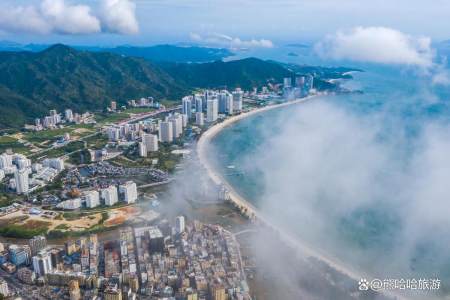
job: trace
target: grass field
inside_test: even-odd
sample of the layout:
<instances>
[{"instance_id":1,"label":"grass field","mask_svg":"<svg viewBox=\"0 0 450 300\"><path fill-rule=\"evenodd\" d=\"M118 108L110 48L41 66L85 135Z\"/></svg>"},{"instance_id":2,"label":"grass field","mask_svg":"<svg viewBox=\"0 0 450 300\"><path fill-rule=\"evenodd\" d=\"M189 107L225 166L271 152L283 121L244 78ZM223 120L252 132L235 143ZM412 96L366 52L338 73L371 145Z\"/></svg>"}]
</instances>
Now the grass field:
<instances>
[{"instance_id":1,"label":"grass field","mask_svg":"<svg viewBox=\"0 0 450 300\"><path fill-rule=\"evenodd\" d=\"M46 234L49 228L50 223L41 221L32 220L28 220L23 224L6 224L0 227L0 235L5 237L20 238L29 239L37 235Z\"/></svg>"},{"instance_id":2,"label":"grass field","mask_svg":"<svg viewBox=\"0 0 450 300\"><path fill-rule=\"evenodd\" d=\"M126 119L129 118L129 113L121 112L120 113L104 114L96 114L95 117L96 122L99 124L115 123Z\"/></svg>"},{"instance_id":3,"label":"grass field","mask_svg":"<svg viewBox=\"0 0 450 300\"><path fill-rule=\"evenodd\" d=\"M24 145L21 143L19 143L17 139L13 137L9 136L0 136L0 154L8 149L12 149L13 152L18 153L26 154L29 153L29 148Z\"/></svg>"},{"instance_id":4,"label":"grass field","mask_svg":"<svg viewBox=\"0 0 450 300\"><path fill-rule=\"evenodd\" d=\"M156 110L154 108L144 107L132 107L134 108L129 108L123 111L123 113L134 114L149 112Z\"/></svg>"},{"instance_id":5,"label":"grass field","mask_svg":"<svg viewBox=\"0 0 450 300\"><path fill-rule=\"evenodd\" d=\"M32 143L38 143L36 144L42 143L49 140L54 141L59 137L63 136L65 133L74 134L75 130L83 128L83 129L87 129L85 133L75 134L81 137L92 133L93 125L85 124L78 124L76 125L72 125L62 128L47 130L28 132L24 134L23 139L24 139Z\"/></svg>"}]
</instances>

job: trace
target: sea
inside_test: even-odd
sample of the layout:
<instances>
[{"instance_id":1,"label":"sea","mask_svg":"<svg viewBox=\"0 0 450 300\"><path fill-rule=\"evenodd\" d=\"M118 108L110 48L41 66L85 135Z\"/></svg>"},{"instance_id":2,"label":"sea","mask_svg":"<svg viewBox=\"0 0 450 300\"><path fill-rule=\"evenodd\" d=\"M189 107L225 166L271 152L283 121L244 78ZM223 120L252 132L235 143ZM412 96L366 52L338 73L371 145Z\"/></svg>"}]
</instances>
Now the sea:
<instances>
[{"instance_id":1,"label":"sea","mask_svg":"<svg viewBox=\"0 0 450 300\"><path fill-rule=\"evenodd\" d=\"M439 299L450 292L450 85L435 78L447 73L447 66L440 66L438 70L426 70L411 66L383 65L345 61L329 61L316 57L311 49L286 46L282 47L244 52L231 59L253 56L300 64L354 67L363 72L352 72L353 79L340 81L342 85L351 90L359 90L364 93L321 96L304 103L271 110L246 118L221 131L211 142L211 153L217 169L236 191L257 207L270 219L295 235L311 247L353 269L380 279L440 279L440 289L432 294ZM335 126L327 122L340 122ZM317 114L313 119L307 114ZM325 156L321 162L319 154Z\"/></svg>"}]
</instances>

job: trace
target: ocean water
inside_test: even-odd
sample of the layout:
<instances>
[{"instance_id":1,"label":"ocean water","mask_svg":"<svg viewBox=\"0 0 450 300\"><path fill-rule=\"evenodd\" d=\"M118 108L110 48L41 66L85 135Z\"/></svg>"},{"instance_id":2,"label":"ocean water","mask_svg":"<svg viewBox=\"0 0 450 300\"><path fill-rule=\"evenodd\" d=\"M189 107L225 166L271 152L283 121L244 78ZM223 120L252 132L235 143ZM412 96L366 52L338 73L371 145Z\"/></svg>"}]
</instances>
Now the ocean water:
<instances>
[{"instance_id":1,"label":"ocean water","mask_svg":"<svg viewBox=\"0 0 450 300\"><path fill-rule=\"evenodd\" d=\"M249 117L225 129L213 139L211 151L216 159L216 167L236 190L277 222L317 249L353 268L382 278L439 278L444 286L432 296L441 297L449 292L450 268L450 214L445 217L450 207L450 196L447 202L445 195L450 194L450 162L445 157L450 155L450 137L450 86L432 84L432 75L418 69L369 65L357 65L365 71L354 75L354 79L343 82L348 88L362 90L364 94L337 95L318 98L309 103L272 110ZM354 132L370 132L371 126L376 127L371 143L391 161L383 161L381 171L374 176L376 183L367 189L368 200L360 203L355 199L349 199L349 208L333 206L342 206L341 197L328 193L325 185L312 197L302 197L301 191L295 191L295 187L286 187L281 184L279 189L287 189L286 204L283 197L273 199L273 195L285 195L280 191L275 191L272 182L281 182L299 174L295 169L304 165L297 166L295 158L310 154L307 146L288 155L270 154L273 149L278 149L280 141L273 137L288 135L286 122L309 111L308 105L318 104L339 109L339 114L361 122L362 129ZM368 153L372 153L370 147L364 147L363 157L354 159L356 164ZM310 183L317 174L302 173ZM350 142L354 131L350 128L345 140ZM333 164L333 155L328 155L326 163ZM433 217L435 212L442 212L442 216ZM346 166L342 165L342 173L346 174ZM362 192L354 197L367 196ZM342 179L336 174L336 182ZM314 204L302 202L318 201ZM306 186L299 183L299 189ZM279 165L288 166L283 170ZM293 164L285 161L291 159Z\"/></svg>"}]
</instances>

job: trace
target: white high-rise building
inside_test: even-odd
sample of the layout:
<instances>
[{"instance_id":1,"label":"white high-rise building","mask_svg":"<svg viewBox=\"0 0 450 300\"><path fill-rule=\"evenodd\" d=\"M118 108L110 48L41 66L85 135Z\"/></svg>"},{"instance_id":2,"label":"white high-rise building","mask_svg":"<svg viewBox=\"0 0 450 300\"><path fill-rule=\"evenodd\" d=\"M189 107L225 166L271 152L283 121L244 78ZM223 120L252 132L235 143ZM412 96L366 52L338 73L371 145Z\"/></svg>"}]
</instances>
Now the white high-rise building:
<instances>
[{"instance_id":1,"label":"white high-rise building","mask_svg":"<svg viewBox=\"0 0 450 300\"><path fill-rule=\"evenodd\" d=\"M226 90L222 91L218 94L218 105L219 105L218 109L219 113L221 113L223 114L228 112L229 110L229 103L231 98L232 100L232 94L231 94Z\"/></svg>"},{"instance_id":2,"label":"white high-rise building","mask_svg":"<svg viewBox=\"0 0 450 300\"><path fill-rule=\"evenodd\" d=\"M214 99L209 99L207 102L207 122L214 122L217 120L218 116L218 102L217 98L212 98Z\"/></svg>"},{"instance_id":3,"label":"white high-rise building","mask_svg":"<svg viewBox=\"0 0 450 300\"><path fill-rule=\"evenodd\" d=\"M15 164L16 164L18 169L24 169L31 166L31 160L30 160L25 157L19 156L14 159Z\"/></svg>"},{"instance_id":4,"label":"white high-rise building","mask_svg":"<svg viewBox=\"0 0 450 300\"><path fill-rule=\"evenodd\" d=\"M14 174L16 189L17 194L24 194L28 193L29 189L29 173L28 169L24 168L26 169L17 169Z\"/></svg>"},{"instance_id":5,"label":"white high-rise building","mask_svg":"<svg viewBox=\"0 0 450 300\"><path fill-rule=\"evenodd\" d=\"M119 186L119 191L122 196L123 194L123 198L125 202L129 204L131 203L135 203L137 199L137 187L135 182L131 181L127 181L126 183Z\"/></svg>"},{"instance_id":6,"label":"white high-rise building","mask_svg":"<svg viewBox=\"0 0 450 300\"><path fill-rule=\"evenodd\" d=\"M65 112L65 117L66 121L72 122L73 120L73 113L71 109L66 109Z\"/></svg>"},{"instance_id":7,"label":"white high-rise building","mask_svg":"<svg viewBox=\"0 0 450 300\"><path fill-rule=\"evenodd\" d=\"M233 111L236 112L240 112L242 111L243 101L243 93L241 90L237 90L232 93L233 97Z\"/></svg>"},{"instance_id":8,"label":"white high-rise building","mask_svg":"<svg viewBox=\"0 0 450 300\"><path fill-rule=\"evenodd\" d=\"M182 126L183 128L187 127L188 122L189 118L186 114L182 114L181 117L182 115Z\"/></svg>"},{"instance_id":9,"label":"white high-rise building","mask_svg":"<svg viewBox=\"0 0 450 300\"><path fill-rule=\"evenodd\" d=\"M183 122L182 115L177 113L178 114L176 114L169 116L167 120L172 123L173 134L173 138L177 138L180 137L183 131Z\"/></svg>"},{"instance_id":10,"label":"white high-rise building","mask_svg":"<svg viewBox=\"0 0 450 300\"><path fill-rule=\"evenodd\" d=\"M85 194L86 207L89 208L94 208L100 205L100 202L99 195L98 191L93 190L91 191L87 191Z\"/></svg>"},{"instance_id":11,"label":"white high-rise building","mask_svg":"<svg viewBox=\"0 0 450 300\"><path fill-rule=\"evenodd\" d=\"M286 88L292 87L292 79L289 77L287 77L283 79L283 87Z\"/></svg>"},{"instance_id":12,"label":"white high-rise building","mask_svg":"<svg viewBox=\"0 0 450 300\"><path fill-rule=\"evenodd\" d=\"M187 96L182 98L182 113L186 115L187 115L188 118L191 118L192 112L192 96Z\"/></svg>"},{"instance_id":13,"label":"white high-rise building","mask_svg":"<svg viewBox=\"0 0 450 300\"><path fill-rule=\"evenodd\" d=\"M32 261L34 272L40 276L43 276L50 272L53 269L51 261L51 257L49 253L45 250L40 250L36 256L33 256Z\"/></svg>"},{"instance_id":14,"label":"white high-rise building","mask_svg":"<svg viewBox=\"0 0 450 300\"><path fill-rule=\"evenodd\" d=\"M160 122L160 126L159 127L161 142L166 142L171 143L173 140L173 133L172 122L168 121L162 121L164 122Z\"/></svg>"},{"instance_id":15,"label":"white high-rise building","mask_svg":"<svg viewBox=\"0 0 450 300\"><path fill-rule=\"evenodd\" d=\"M201 95L196 95L194 96L195 100L195 108L196 112L202 112L203 110L203 96Z\"/></svg>"},{"instance_id":16,"label":"white high-rise building","mask_svg":"<svg viewBox=\"0 0 450 300\"><path fill-rule=\"evenodd\" d=\"M101 196L107 206L112 206L118 202L118 196L117 187L113 185L112 185L107 188L101 190Z\"/></svg>"},{"instance_id":17,"label":"white high-rise building","mask_svg":"<svg viewBox=\"0 0 450 300\"><path fill-rule=\"evenodd\" d=\"M205 125L204 124L204 116L203 112L196 112L196 125L201 126Z\"/></svg>"},{"instance_id":18,"label":"white high-rise building","mask_svg":"<svg viewBox=\"0 0 450 300\"><path fill-rule=\"evenodd\" d=\"M142 157L147 157L147 149L144 143L143 142L139 142L138 146L139 152L139 156Z\"/></svg>"},{"instance_id":19,"label":"white high-rise building","mask_svg":"<svg viewBox=\"0 0 450 300\"><path fill-rule=\"evenodd\" d=\"M109 140L114 141L118 141L120 138L120 129L115 127L110 127L107 129L107 133Z\"/></svg>"},{"instance_id":20,"label":"white high-rise building","mask_svg":"<svg viewBox=\"0 0 450 300\"><path fill-rule=\"evenodd\" d=\"M49 159L45 159L42 163L44 167L50 167L57 170L61 172L65 168L63 159L59 158L53 158Z\"/></svg>"},{"instance_id":21,"label":"white high-rise building","mask_svg":"<svg viewBox=\"0 0 450 300\"><path fill-rule=\"evenodd\" d=\"M177 218L176 216L176 220L175 229L177 234L183 233L185 230L185 217L183 216L178 216Z\"/></svg>"},{"instance_id":22,"label":"white high-rise building","mask_svg":"<svg viewBox=\"0 0 450 300\"><path fill-rule=\"evenodd\" d=\"M226 111L228 114L229 115L233 115L234 111L234 107L233 103L234 103L232 94L228 94L226 106Z\"/></svg>"},{"instance_id":23,"label":"white high-rise building","mask_svg":"<svg viewBox=\"0 0 450 300\"><path fill-rule=\"evenodd\" d=\"M158 151L158 139L157 135L151 134L143 134L142 137L142 141L145 146L146 150L146 152L153 152Z\"/></svg>"},{"instance_id":24,"label":"white high-rise building","mask_svg":"<svg viewBox=\"0 0 450 300\"><path fill-rule=\"evenodd\" d=\"M12 166L12 156L5 153L4 153L0 155L0 169L4 169L11 168Z\"/></svg>"}]
</instances>

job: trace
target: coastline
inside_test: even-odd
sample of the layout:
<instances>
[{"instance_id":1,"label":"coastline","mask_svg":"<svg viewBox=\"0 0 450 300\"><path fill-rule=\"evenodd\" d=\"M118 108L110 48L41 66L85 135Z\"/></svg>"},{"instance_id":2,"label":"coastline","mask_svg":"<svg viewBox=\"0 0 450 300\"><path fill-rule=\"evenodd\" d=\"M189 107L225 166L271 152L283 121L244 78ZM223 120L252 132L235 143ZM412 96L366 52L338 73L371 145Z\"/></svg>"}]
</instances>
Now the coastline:
<instances>
[{"instance_id":1,"label":"coastline","mask_svg":"<svg viewBox=\"0 0 450 300\"><path fill-rule=\"evenodd\" d=\"M248 217L261 223L278 233L281 240L288 245L299 251L307 257L316 259L337 271L355 280L355 287L357 287L359 279L365 278L370 282L373 278L367 274L354 270L338 260L322 253L319 249L314 249L296 237L285 230L276 226L253 205L238 193L217 170L215 170L208 158L207 151L207 147L213 138L224 129L239 121L249 117L266 111L309 101L323 95L316 95L308 97L268 106L256 109L231 117L220 123L216 124L209 128L203 133L198 141L196 148L198 157L201 164L206 171L210 179L218 186L223 187L227 190L229 200L242 210ZM401 296L385 290L377 291L377 292L398 299L406 299Z\"/></svg>"}]
</instances>

